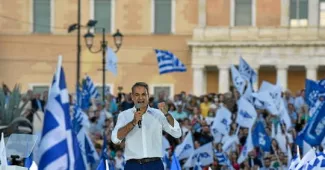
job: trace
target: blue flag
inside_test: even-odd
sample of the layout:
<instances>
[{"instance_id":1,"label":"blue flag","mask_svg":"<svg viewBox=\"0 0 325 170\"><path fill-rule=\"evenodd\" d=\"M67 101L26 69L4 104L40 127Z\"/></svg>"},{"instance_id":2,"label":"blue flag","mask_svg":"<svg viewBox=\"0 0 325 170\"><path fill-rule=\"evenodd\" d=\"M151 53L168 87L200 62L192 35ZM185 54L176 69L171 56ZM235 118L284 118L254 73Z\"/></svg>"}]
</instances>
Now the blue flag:
<instances>
[{"instance_id":1,"label":"blue flag","mask_svg":"<svg viewBox=\"0 0 325 170\"><path fill-rule=\"evenodd\" d=\"M172 159L171 168L170 170L182 170L182 169L180 165L179 161L176 156L175 153L172 155Z\"/></svg>"},{"instance_id":2,"label":"blue flag","mask_svg":"<svg viewBox=\"0 0 325 170\"><path fill-rule=\"evenodd\" d=\"M258 121L255 126L255 128L253 132L252 139L253 137L253 143L255 147L260 147L263 151L268 152L270 152L271 146L271 140L267 133L266 134L265 128L263 122L259 121Z\"/></svg>"}]
</instances>

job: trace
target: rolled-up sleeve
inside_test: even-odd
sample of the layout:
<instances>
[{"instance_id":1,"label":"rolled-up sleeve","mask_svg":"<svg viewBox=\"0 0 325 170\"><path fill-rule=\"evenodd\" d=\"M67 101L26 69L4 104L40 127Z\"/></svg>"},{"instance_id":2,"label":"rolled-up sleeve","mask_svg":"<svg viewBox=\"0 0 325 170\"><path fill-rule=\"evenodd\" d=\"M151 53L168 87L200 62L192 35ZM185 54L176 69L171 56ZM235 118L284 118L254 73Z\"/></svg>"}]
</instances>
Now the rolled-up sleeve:
<instances>
[{"instance_id":1,"label":"rolled-up sleeve","mask_svg":"<svg viewBox=\"0 0 325 170\"><path fill-rule=\"evenodd\" d=\"M117 136L118 130L124 126L125 126L126 122L125 124L125 119L122 113L121 112L118 116L118 118L115 126L112 132L111 139L114 144L120 144L123 139L119 140Z\"/></svg>"},{"instance_id":2,"label":"rolled-up sleeve","mask_svg":"<svg viewBox=\"0 0 325 170\"><path fill-rule=\"evenodd\" d=\"M182 136L182 132L179 124L177 120L173 118L174 120L174 126L171 126L168 121L164 114L160 111L158 112L160 112L159 116L160 114L160 119L162 124L163 130L175 138L180 138Z\"/></svg>"}]
</instances>

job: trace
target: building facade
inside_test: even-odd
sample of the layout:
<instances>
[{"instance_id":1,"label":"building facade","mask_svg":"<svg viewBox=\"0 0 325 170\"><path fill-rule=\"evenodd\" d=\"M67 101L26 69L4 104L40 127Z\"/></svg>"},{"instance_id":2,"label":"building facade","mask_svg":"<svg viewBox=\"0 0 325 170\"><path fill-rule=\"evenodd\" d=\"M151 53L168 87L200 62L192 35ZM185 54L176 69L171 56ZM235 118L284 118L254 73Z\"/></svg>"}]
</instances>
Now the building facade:
<instances>
[{"instance_id":1,"label":"building facade","mask_svg":"<svg viewBox=\"0 0 325 170\"><path fill-rule=\"evenodd\" d=\"M264 80L274 83L278 80L284 88L295 92L303 88L305 78L316 80L325 77L324 65L325 61L325 30L321 27L325 26L325 1L321 0L83 0L81 5L82 17L82 24L86 24L89 19L98 19L98 26L106 28L108 45L114 48L114 43L111 35L118 29L124 36L122 47L118 53L118 75L116 76L107 71L106 82L114 95L118 92L118 87L122 86L125 92L129 92L133 83L137 81L146 81L150 86L150 94L164 90L171 96L182 91L199 95L211 92L220 93L227 92L231 83L230 64L238 65L240 55L257 71L259 81L255 85L255 89ZM76 78L76 32L68 34L67 30L69 26L77 21L77 0L5 0L0 2L0 81L12 87L17 83L21 84L23 92L29 89L41 92L48 88L55 70L58 55L62 55L69 91L74 93ZM91 54L82 39L81 75L89 75L101 90L102 80L101 63L102 57L100 53ZM154 49L165 49L175 54L187 67L187 72L159 75L158 67ZM99 48L101 37L101 33L95 29L96 34L94 48ZM88 30L81 30L83 35Z\"/></svg>"}]
</instances>

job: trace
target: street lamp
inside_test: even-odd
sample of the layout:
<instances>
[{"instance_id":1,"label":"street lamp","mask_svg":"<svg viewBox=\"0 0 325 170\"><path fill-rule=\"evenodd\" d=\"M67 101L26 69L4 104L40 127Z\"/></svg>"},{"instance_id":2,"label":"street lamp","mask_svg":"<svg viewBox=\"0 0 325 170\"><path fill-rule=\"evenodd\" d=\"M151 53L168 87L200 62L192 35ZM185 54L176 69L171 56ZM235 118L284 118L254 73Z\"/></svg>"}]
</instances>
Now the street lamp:
<instances>
[{"instance_id":1,"label":"street lamp","mask_svg":"<svg viewBox=\"0 0 325 170\"><path fill-rule=\"evenodd\" d=\"M102 79L103 83L102 92L103 102L105 102L105 78L106 68L105 70L106 62L106 56L107 42L105 38L105 34L106 32L105 28L97 28L97 29L101 29L102 31L102 39L100 43L101 47L97 50L93 50L92 46L93 47L95 35L92 33L90 31L91 28L95 28L96 30L95 24L96 26L97 21L95 20L90 20L87 25L88 29L88 32L84 35L85 41L87 47L91 53L97 53L102 52ZM113 35L114 41L116 48L115 52L116 54L119 50L122 44L123 39L123 35L117 30L118 31L114 34Z\"/></svg>"},{"instance_id":2,"label":"street lamp","mask_svg":"<svg viewBox=\"0 0 325 170\"><path fill-rule=\"evenodd\" d=\"M70 25L68 29L68 33L69 33L77 29L78 30L77 41L77 89L79 89L80 71L80 53L81 49L80 36L80 29L83 28L88 28L88 32L84 35L85 41L87 47L91 53L97 53L102 52L102 67L103 88L102 86L103 94L103 102L105 102L105 70L106 60L105 55L106 57L107 42L105 38L105 32L106 34L105 28L97 28L94 26L98 23L97 22L96 20L89 20L86 27L80 24L80 11L78 11L78 24L74 24ZM94 39L95 35L89 31L93 28L96 29L102 29L102 41L100 42L101 46L100 50L95 51L94 52L92 48L94 43ZM114 35L113 33L114 43L116 47L115 53L117 53L119 50L122 44L123 40L123 35L119 32L118 28L117 31ZM78 96L77 94L77 101L79 101ZM78 4L80 4L80 0L78 2ZM80 7L77 8L80 9Z\"/></svg>"}]
</instances>

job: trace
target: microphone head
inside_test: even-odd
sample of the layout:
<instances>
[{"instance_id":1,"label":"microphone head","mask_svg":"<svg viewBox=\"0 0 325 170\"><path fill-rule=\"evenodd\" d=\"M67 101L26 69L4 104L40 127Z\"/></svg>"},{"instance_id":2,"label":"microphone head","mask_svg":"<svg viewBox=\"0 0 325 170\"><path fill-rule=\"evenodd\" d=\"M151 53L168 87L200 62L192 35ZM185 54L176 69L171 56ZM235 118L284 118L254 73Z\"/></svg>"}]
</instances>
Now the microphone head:
<instances>
[{"instance_id":1,"label":"microphone head","mask_svg":"<svg viewBox=\"0 0 325 170\"><path fill-rule=\"evenodd\" d=\"M136 109L140 109L141 108L141 104L137 103L136 102L135 107Z\"/></svg>"}]
</instances>

